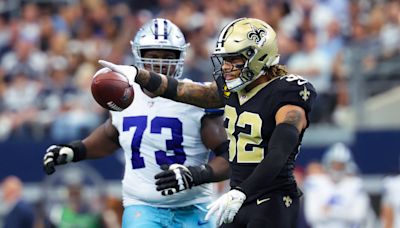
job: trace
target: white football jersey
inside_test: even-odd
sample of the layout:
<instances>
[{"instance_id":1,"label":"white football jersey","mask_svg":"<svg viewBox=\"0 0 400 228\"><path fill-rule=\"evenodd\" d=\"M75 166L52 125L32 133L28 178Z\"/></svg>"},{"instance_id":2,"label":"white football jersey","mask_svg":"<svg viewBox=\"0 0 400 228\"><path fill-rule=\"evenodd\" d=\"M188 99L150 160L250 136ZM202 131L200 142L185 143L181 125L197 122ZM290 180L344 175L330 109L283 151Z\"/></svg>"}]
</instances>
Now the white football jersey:
<instances>
[{"instance_id":1,"label":"white football jersey","mask_svg":"<svg viewBox=\"0 0 400 228\"><path fill-rule=\"evenodd\" d=\"M367 220L370 207L369 197L363 188L362 180L360 178L353 176L346 177L337 183L334 183L329 176L322 174L307 177L304 184L304 206L306 219L312 228L341 228L366 227Z\"/></svg>"},{"instance_id":2,"label":"white football jersey","mask_svg":"<svg viewBox=\"0 0 400 228\"><path fill-rule=\"evenodd\" d=\"M400 190L400 174L399 176L391 177L386 177L383 181L383 186L382 203L387 205L391 207L393 210L393 219L394 217L393 226L395 228L399 228L400 226L400 194L399 196Z\"/></svg>"},{"instance_id":3,"label":"white football jersey","mask_svg":"<svg viewBox=\"0 0 400 228\"><path fill-rule=\"evenodd\" d=\"M112 124L119 130L119 142L124 151L125 157L125 170L124 177L122 181L123 201L124 206L135 205L139 204L160 207L179 207L208 202L211 200L212 190L210 183L194 187L189 190L180 192L170 196L162 196L160 192L156 191L155 179L154 176L163 170L159 167L163 164L177 163L189 166L194 166L208 163L209 151L202 143L200 131L201 123L201 119L205 113L204 109L190 105L173 101L160 97L151 98L144 93L139 86L135 84L134 86L135 95L133 103L126 109L121 112L111 112L112 118Z\"/></svg>"}]
</instances>

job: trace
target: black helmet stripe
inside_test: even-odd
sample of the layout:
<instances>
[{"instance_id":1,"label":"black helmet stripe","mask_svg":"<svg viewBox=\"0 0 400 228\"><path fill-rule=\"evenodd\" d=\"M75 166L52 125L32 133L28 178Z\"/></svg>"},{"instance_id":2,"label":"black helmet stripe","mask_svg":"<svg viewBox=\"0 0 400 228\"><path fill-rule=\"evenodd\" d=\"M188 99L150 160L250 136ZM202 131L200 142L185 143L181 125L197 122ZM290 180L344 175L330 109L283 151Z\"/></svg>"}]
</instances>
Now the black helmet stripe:
<instances>
[{"instance_id":1,"label":"black helmet stripe","mask_svg":"<svg viewBox=\"0 0 400 228\"><path fill-rule=\"evenodd\" d=\"M161 20L157 18L153 20L154 26L154 38L157 39L161 36L166 40L168 39L168 21L164 19L165 20Z\"/></svg>"},{"instance_id":2,"label":"black helmet stripe","mask_svg":"<svg viewBox=\"0 0 400 228\"><path fill-rule=\"evenodd\" d=\"M164 20L164 39L166 39L167 41L168 37L168 32L167 34L168 28L168 24L167 20Z\"/></svg>"},{"instance_id":3,"label":"black helmet stripe","mask_svg":"<svg viewBox=\"0 0 400 228\"><path fill-rule=\"evenodd\" d=\"M154 29L155 27L154 31L154 35L155 37L153 38L158 39L158 20L156 19L154 19Z\"/></svg>"},{"instance_id":4,"label":"black helmet stripe","mask_svg":"<svg viewBox=\"0 0 400 228\"><path fill-rule=\"evenodd\" d=\"M236 23L242 20L247 19L245 18L241 18L237 19L233 21L223 28L223 29L220 34L221 34L218 39L216 47L218 48L222 48L224 46L224 42L228 31L230 27L231 27Z\"/></svg>"}]
</instances>

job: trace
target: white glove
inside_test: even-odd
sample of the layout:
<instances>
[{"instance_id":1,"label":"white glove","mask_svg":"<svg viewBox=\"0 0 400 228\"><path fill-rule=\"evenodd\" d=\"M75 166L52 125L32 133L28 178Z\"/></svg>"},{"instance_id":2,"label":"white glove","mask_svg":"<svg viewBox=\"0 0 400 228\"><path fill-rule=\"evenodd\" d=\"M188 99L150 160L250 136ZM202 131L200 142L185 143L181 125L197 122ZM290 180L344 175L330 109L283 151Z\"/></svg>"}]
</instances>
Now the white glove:
<instances>
[{"instance_id":1,"label":"white glove","mask_svg":"<svg viewBox=\"0 0 400 228\"><path fill-rule=\"evenodd\" d=\"M242 205L246 198L246 195L242 192L238 190L234 189L233 189L223 195L216 201L207 206L208 211L205 217L205 220L209 220L211 216L215 213L216 213L216 221L219 227L220 225L221 227L222 223L231 223Z\"/></svg>"},{"instance_id":2,"label":"white glove","mask_svg":"<svg viewBox=\"0 0 400 228\"><path fill-rule=\"evenodd\" d=\"M138 72L138 68L134 66L126 65L117 65L113 63L104 60L100 60L97 62L103 66L110 69L111 70L120 74L127 78L129 85L131 85L132 86L135 82L135 77L137 76Z\"/></svg>"},{"instance_id":3,"label":"white glove","mask_svg":"<svg viewBox=\"0 0 400 228\"><path fill-rule=\"evenodd\" d=\"M74 157L74 152L72 148L67 145L52 145L47 149L45 154L43 158L43 167L47 175L49 175L55 172L55 166L60 165L66 164L67 163L72 162L72 161Z\"/></svg>"}]
</instances>

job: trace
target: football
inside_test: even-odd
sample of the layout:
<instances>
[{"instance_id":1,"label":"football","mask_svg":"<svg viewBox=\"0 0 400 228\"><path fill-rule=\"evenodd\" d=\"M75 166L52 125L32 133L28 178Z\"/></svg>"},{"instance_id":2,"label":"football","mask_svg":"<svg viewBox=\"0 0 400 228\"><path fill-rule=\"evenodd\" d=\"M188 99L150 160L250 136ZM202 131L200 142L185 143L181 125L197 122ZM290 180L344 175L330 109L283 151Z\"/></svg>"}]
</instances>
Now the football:
<instances>
[{"instance_id":1,"label":"football","mask_svg":"<svg viewBox=\"0 0 400 228\"><path fill-rule=\"evenodd\" d=\"M121 111L125 109L133 102L134 96L134 92L133 87L129 85L127 78L107 68L102 68L94 75L91 86L91 91L94 98L99 105L106 109L113 111Z\"/></svg>"}]
</instances>

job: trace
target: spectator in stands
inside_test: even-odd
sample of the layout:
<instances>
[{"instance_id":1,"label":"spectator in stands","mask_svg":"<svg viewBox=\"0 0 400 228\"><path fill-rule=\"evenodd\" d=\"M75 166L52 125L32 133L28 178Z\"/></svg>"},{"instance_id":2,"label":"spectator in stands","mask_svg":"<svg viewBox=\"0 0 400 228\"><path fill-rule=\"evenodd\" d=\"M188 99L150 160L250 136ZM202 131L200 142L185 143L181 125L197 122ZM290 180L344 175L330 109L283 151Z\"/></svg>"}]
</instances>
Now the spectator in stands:
<instances>
[{"instance_id":1,"label":"spectator in stands","mask_svg":"<svg viewBox=\"0 0 400 228\"><path fill-rule=\"evenodd\" d=\"M391 176L387 177L383 180L383 189L380 212L380 216L382 224L382 228L395 228L400 227L400 199L399 195L400 189L400 175L395 176Z\"/></svg>"},{"instance_id":2,"label":"spectator in stands","mask_svg":"<svg viewBox=\"0 0 400 228\"><path fill-rule=\"evenodd\" d=\"M303 45L301 50L293 54L288 60L287 65L289 70L295 74L301 75L313 84L318 94L313 110L310 114L310 118L311 122L330 122L331 114L334 108L335 103L332 97L331 90L332 90L331 83L331 63L327 55L319 49L317 49L317 39L315 31L305 30L303 36Z\"/></svg>"},{"instance_id":3,"label":"spectator in stands","mask_svg":"<svg viewBox=\"0 0 400 228\"><path fill-rule=\"evenodd\" d=\"M82 63L76 72L73 81L76 91L68 96L63 102L64 108L55 117L50 129L50 136L57 141L70 140L81 137L82 135L86 135L98 126L103 120L103 116L105 116L105 110L98 105L94 100L91 94L90 86L92 81L92 77L96 71L96 69L94 65L90 63Z\"/></svg>"},{"instance_id":4,"label":"spectator in stands","mask_svg":"<svg viewBox=\"0 0 400 228\"><path fill-rule=\"evenodd\" d=\"M184 70L184 75L188 75L193 81L204 82L213 80L212 76L212 65L209 57L210 55L208 46L206 45L207 41L207 37L204 32L204 28L202 29L201 25L195 25L193 21L191 26L195 26L189 29L187 33L188 37L191 41L190 46L191 47L188 51L188 56L187 60L188 60ZM198 18L194 20L206 20Z\"/></svg>"},{"instance_id":5,"label":"spectator in stands","mask_svg":"<svg viewBox=\"0 0 400 228\"><path fill-rule=\"evenodd\" d=\"M2 194L3 196L2 203L4 203L6 207L7 213L4 220L3 228L32 228L34 224L35 216L33 207L28 202L23 199L22 195L23 185L21 181L18 177L14 176L8 176L3 180L2 185Z\"/></svg>"},{"instance_id":6,"label":"spectator in stands","mask_svg":"<svg viewBox=\"0 0 400 228\"><path fill-rule=\"evenodd\" d=\"M314 170L308 176L305 181L304 190L305 198L305 215L308 222L313 228L348 227L368 227L367 218L370 217L370 203L368 195L364 189L361 178L357 176L356 166L352 157L351 152L343 143L337 143L330 147L323 157L322 163L324 172L316 167L307 170Z\"/></svg>"},{"instance_id":7,"label":"spectator in stands","mask_svg":"<svg viewBox=\"0 0 400 228\"><path fill-rule=\"evenodd\" d=\"M32 42L23 38L18 38L13 45L13 48L2 56L0 63L0 67L6 72L6 75L9 75L13 70L22 65L30 70L30 75L31 73L32 78L43 80L43 75L45 75L45 71L47 62L47 58L46 54L38 50L37 46Z\"/></svg>"},{"instance_id":8,"label":"spectator in stands","mask_svg":"<svg viewBox=\"0 0 400 228\"><path fill-rule=\"evenodd\" d=\"M3 94L3 103L5 110L3 113L3 120L7 119L9 123L9 134L16 137L27 137L34 127L33 123L38 112L36 100L41 90L41 86L39 82L35 80L32 80L32 75L30 69L26 65L22 64L20 65L16 65L9 76L9 78Z\"/></svg>"},{"instance_id":9,"label":"spectator in stands","mask_svg":"<svg viewBox=\"0 0 400 228\"><path fill-rule=\"evenodd\" d=\"M342 25L340 25L338 20L334 18L332 18L332 20L327 23L327 25L322 32L322 34L318 41L318 49L321 49L327 56L328 54L329 61L333 62L334 59L342 49L345 43L345 40L342 31Z\"/></svg>"},{"instance_id":10,"label":"spectator in stands","mask_svg":"<svg viewBox=\"0 0 400 228\"><path fill-rule=\"evenodd\" d=\"M83 198L83 186L79 183L70 183L67 187L68 196L68 200L66 204L62 207L61 212L61 216L57 227L73 227L96 228L100 227L101 223L101 219L100 215L93 212L91 208Z\"/></svg>"},{"instance_id":11,"label":"spectator in stands","mask_svg":"<svg viewBox=\"0 0 400 228\"><path fill-rule=\"evenodd\" d=\"M400 44L399 46L400 40L400 1L389 1L384 8L386 19L385 23L380 31L379 38L382 45L383 55L385 58L389 58L395 55L400 55Z\"/></svg>"},{"instance_id":12,"label":"spectator in stands","mask_svg":"<svg viewBox=\"0 0 400 228\"><path fill-rule=\"evenodd\" d=\"M67 167L55 175L45 179L43 183L43 199L45 215L43 219L54 227L65 228L69 228L73 227L80 228L96 228L103 227L102 215L101 215L107 195L103 194L104 189L103 180L96 171L82 164L78 164L73 167Z\"/></svg>"}]
</instances>

